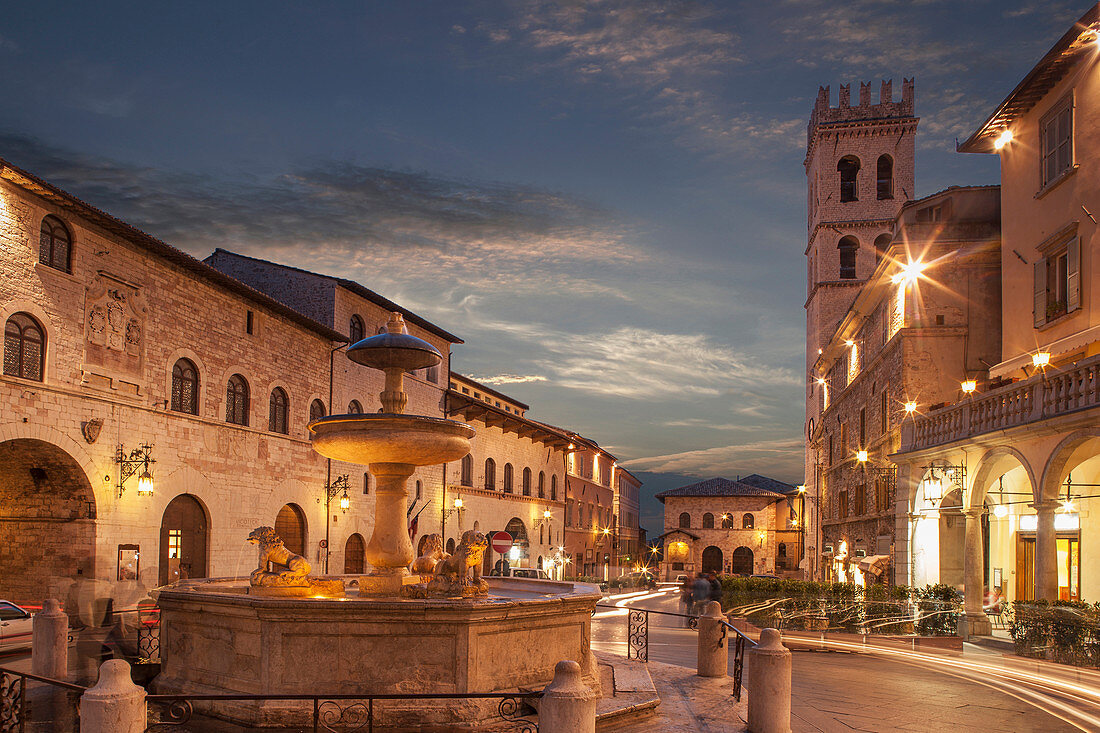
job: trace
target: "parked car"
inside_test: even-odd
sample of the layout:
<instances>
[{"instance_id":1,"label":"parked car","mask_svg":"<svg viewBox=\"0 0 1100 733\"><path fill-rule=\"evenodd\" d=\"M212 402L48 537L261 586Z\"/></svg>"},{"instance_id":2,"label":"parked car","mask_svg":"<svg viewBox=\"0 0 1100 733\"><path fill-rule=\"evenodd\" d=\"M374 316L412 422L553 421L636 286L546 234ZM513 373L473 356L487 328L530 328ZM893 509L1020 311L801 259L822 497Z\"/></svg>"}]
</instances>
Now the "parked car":
<instances>
[{"instance_id":1,"label":"parked car","mask_svg":"<svg viewBox=\"0 0 1100 733\"><path fill-rule=\"evenodd\" d=\"M28 611L13 603L6 601L0 601L0 650L11 650L31 647L32 639L32 614Z\"/></svg>"},{"instance_id":2,"label":"parked car","mask_svg":"<svg viewBox=\"0 0 1100 733\"><path fill-rule=\"evenodd\" d=\"M656 579L649 573L642 571L630 572L626 577L627 579L624 585L627 587L651 589L655 589L658 585Z\"/></svg>"},{"instance_id":3,"label":"parked car","mask_svg":"<svg viewBox=\"0 0 1100 733\"><path fill-rule=\"evenodd\" d=\"M687 581L689 577L685 574L681 574L676 577L676 581L675 581L677 585L681 585Z\"/></svg>"},{"instance_id":4,"label":"parked car","mask_svg":"<svg viewBox=\"0 0 1100 733\"><path fill-rule=\"evenodd\" d=\"M507 568L499 571L495 569L490 573L490 576L497 576L536 579L550 579L545 570L537 568Z\"/></svg>"}]
</instances>

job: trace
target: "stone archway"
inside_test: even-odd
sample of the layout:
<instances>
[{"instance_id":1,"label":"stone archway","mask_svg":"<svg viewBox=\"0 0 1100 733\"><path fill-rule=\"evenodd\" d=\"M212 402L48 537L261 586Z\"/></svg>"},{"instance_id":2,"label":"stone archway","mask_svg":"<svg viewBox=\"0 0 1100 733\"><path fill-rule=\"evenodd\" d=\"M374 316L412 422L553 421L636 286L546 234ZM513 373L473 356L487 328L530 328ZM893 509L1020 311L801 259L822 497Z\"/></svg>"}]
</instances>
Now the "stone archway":
<instances>
[{"instance_id":1,"label":"stone archway","mask_svg":"<svg viewBox=\"0 0 1100 733\"><path fill-rule=\"evenodd\" d=\"M207 555L209 532L209 525L205 509L196 497L190 494L181 494L173 499L165 509L161 523L160 544L159 584L164 585L183 579L208 577Z\"/></svg>"},{"instance_id":2,"label":"stone archway","mask_svg":"<svg viewBox=\"0 0 1100 733\"><path fill-rule=\"evenodd\" d=\"M348 537L345 545L344 566L344 574L362 574L364 570L365 544L362 536L358 533L354 533Z\"/></svg>"},{"instance_id":3,"label":"stone archway","mask_svg":"<svg viewBox=\"0 0 1100 733\"><path fill-rule=\"evenodd\" d=\"M701 571L705 573L710 572L719 573L722 571L723 555L721 549L712 545L705 548L702 553L701 560Z\"/></svg>"},{"instance_id":4,"label":"stone archway","mask_svg":"<svg viewBox=\"0 0 1100 733\"><path fill-rule=\"evenodd\" d=\"M731 572L736 575L752 575L754 571L754 553L749 547L742 546L735 549L732 556L731 568Z\"/></svg>"},{"instance_id":5,"label":"stone archway","mask_svg":"<svg viewBox=\"0 0 1100 733\"><path fill-rule=\"evenodd\" d=\"M939 503L939 530L938 534L939 548L939 582L955 587L963 586L964 580L965 518L962 511L962 494L958 488L948 492Z\"/></svg>"},{"instance_id":6,"label":"stone archway","mask_svg":"<svg viewBox=\"0 0 1100 733\"><path fill-rule=\"evenodd\" d=\"M85 472L71 455L54 444L41 440L19 438L0 443L0 569L0 596L16 602L39 603L51 592L58 593L57 580L93 579L95 575L96 523L96 504L93 490Z\"/></svg>"}]
</instances>

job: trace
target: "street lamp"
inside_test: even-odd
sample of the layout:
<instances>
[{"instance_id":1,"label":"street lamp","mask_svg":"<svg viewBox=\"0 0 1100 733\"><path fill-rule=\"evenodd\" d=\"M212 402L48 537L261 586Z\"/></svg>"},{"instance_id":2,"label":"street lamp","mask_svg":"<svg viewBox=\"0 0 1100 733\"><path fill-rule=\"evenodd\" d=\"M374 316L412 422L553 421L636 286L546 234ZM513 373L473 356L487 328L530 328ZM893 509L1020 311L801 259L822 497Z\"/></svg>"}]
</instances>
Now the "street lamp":
<instances>
[{"instance_id":1,"label":"street lamp","mask_svg":"<svg viewBox=\"0 0 1100 733\"><path fill-rule=\"evenodd\" d=\"M344 474L337 477L325 486L325 507L326 511L325 524L326 528L325 537L325 554L324 559L325 571L327 575L329 568L329 557L331 553L330 545L331 509L331 502L339 495L339 506L345 513L350 506L350 498L348 494L349 478L348 474Z\"/></svg>"},{"instance_id":2,"label":"street lamp","mask_svg":"<svg viewBox=\"0 0 1100 733\"><path fill-rule=\"evenodd\" d=\"M138 477L138 488L137 492L139 496L153 496L153 477L149 468L150 464L155 463L155 459L151 458L152 445L142 444L127 455L121 443L116 449L115 461L119 466L119 480L116 486L119 499L123 495L125 481L134 475L140 468L142 472Z\"/></svg>"}]
</instances>

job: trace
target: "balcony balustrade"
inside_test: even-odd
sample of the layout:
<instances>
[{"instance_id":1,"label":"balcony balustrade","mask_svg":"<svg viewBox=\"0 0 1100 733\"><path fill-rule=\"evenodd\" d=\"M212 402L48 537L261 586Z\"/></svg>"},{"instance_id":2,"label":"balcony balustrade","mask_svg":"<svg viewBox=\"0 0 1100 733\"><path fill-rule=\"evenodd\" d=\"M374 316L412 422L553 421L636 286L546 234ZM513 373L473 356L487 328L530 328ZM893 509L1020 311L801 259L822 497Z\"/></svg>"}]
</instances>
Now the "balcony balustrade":
<instances>
[{"instance_id":1,"label":"balcony balustrade","mask_svg":"<svg viewBox=\"0 0 1100 733\"><path fill-rule=\"evenodd\" d=\"M920 450L1060 416L1100 405L1100 355L1077 362L1074 366L1061 369L1048 368L1045 373L1036 374L1027 380L1006 385L916 418L903 427L901 453Z\"/></svg>"}]
</instances>

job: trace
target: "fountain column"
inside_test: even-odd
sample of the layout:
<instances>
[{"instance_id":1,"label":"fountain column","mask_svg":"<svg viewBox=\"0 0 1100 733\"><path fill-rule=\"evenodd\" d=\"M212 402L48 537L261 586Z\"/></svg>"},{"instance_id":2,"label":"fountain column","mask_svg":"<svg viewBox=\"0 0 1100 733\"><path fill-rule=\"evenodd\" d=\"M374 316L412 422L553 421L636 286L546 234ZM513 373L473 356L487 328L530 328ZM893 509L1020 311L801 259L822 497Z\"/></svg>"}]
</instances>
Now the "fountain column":
<instances>
[{"instance_id":1,"label":"fountain column","mask_svg":"<svg viewBox=\"0 0 1100 733\"><path fill-rule=\"evenodd\" d=\"M375 522L373 533L366 547L366 559L375 569L373 573L360 579L360 595L386 595L400 592L404 577L409 575L407 566L414 558L414 551L406 528L407 482L415 470L415 465L399 463L372 463L369 467L372 474L376 479Z\"/></svg>"}]
</instances>

